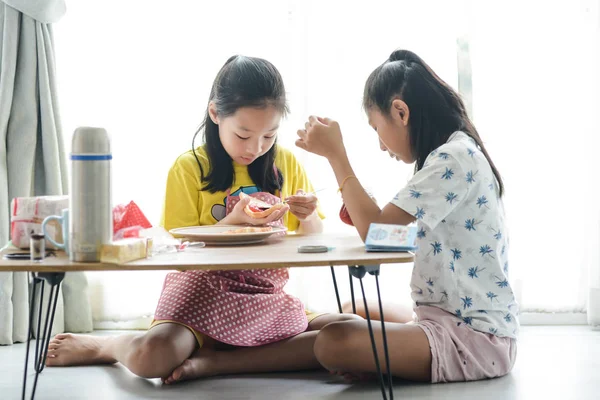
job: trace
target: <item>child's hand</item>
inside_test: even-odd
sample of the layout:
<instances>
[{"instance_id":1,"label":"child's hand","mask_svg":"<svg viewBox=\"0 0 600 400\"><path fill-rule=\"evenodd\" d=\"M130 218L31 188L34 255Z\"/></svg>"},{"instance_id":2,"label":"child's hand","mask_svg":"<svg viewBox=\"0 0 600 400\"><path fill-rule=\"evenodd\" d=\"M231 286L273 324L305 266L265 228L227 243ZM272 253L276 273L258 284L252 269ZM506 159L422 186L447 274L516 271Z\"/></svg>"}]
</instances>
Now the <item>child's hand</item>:
<instances>
[{"instance_id":1,"label":"child's hand","mask_svg":"<svg viewBox=\"0 0 600 400\"><path fill-rule=\"evenodd\" d=\"M305 124L305 128L297 131L299 138L296 142L297 146L312 153L323 156L331 160L345 153L345 149L340 128L338 123L328 118L310 116L309 121Z\"/></svg>"},{"instance_id":2,"label":"child's hand","mask_svg":"<svg viewBox=\"0 0 600 400\"><path fill-rule=\"evenodd\" d=\"M296 195L291 196L286 198L285 201L289 206L289 211L301 221L305 220L313 214L317 208L317 204L318 198L313 194L307 194L302 190L298 190Z\"/></svg>"},{"instance_id":3,"label":"child's hand","mask_svg":"<svg viewBox=\"0 0 600 400\"><path fill-rule=\"evenodd\" d=\"M243 209L248 205L252 198L251 197L247 197L240 200L229 214L219 222L219 224L238 225L265 225L275 221L283 217L290 207L286 205L279 210L275 211L265 218L251 218Z\"/></svg>"}]
</instances>

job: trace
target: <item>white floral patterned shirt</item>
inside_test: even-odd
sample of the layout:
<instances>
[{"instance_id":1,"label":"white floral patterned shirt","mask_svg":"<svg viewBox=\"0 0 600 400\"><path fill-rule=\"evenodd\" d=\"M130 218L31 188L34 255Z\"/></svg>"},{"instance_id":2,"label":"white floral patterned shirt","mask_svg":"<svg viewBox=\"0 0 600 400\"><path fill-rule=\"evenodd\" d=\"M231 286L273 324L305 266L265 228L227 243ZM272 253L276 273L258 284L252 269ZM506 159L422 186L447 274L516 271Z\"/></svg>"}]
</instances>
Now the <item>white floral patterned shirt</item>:
<instances>
[{"instance_id":1,"label":"white floral patterned shirt","mask_svg":"<svg viewBox=\"0 0 600 400\"><path fill-rule=\"evenodd\" d=\"M462 132L454 132L447 142L429 154L422 169L415 174L407 185L391 200L394 204L417 218L418 234L416 256L411 280L412 298L416 305L434 306L456 315L475 330L515 338L518 332L518 306L508 278L508 240L502 200L499 196L499 188L489 163L474 140Z\"/></svg>"}]
</instances>

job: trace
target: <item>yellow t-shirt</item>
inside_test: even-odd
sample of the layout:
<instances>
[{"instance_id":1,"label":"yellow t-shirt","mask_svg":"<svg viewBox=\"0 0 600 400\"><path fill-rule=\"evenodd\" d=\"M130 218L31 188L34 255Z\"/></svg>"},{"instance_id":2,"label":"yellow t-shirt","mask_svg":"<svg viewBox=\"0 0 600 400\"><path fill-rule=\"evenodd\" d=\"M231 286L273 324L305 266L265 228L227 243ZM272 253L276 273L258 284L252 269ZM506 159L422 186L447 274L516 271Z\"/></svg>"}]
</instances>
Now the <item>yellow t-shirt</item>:
<instances>
[{"instance_id":1,"label":"yellow t-shirt","mask_svg":"<svg viewBox=\"0 0 600 400\"><path fill-rule=\"evenodd\" d=\"M202 189L204 185L200 180L200 169L191 150L178 157L168 174L164 206L161 221L161 225L167 230L181 227L211 225L215 224L225 217L227 192L221 192L211 193ZM276 165L282 173L284 181L281 195L282 199L294 194L300 189L308 193L315 191L304 170L291 151L278 146L275 161ZM251 179L247 171L247 167L234 162L235 177L230 192L230 196L237 196L241 190L248 194L260 191ZM284 224L290 232L297 230L299 226L299 220L289 212L284 216ZM205 174L209 172L209 163L204 147L198 147L196 152ZM319 217L324 218L322 211L318 209Z\"/></svg>"}]
</instances>

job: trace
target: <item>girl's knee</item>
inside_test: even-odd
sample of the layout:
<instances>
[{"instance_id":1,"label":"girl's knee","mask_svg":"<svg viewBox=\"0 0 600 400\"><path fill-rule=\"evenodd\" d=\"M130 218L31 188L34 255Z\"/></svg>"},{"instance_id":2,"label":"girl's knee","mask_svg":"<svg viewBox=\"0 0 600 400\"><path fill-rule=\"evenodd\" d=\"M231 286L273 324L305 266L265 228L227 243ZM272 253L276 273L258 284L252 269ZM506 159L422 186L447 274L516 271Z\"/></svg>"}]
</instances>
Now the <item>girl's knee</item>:
<instances>
[{"instance_id":1,"label":"girl's knee","mask_svg":"<svg viewBox=\"0 0 600 400\"><path fill-rule=\"evenodd\" d=\"M386 322L409 323L413 318L413 313L412 308L402 304L387 303L383 305L384 318ZM371 320L376 320L380 321L382 319L379 308L379 304L375 301L368 301L368 307ZM366 318L366 313L363 301L361 299L355 303L356 313L362 318ZM342 309L344 313L352 313L353 308L351 302L347 302L342 305Z\"/></svg>"},{"instance_id":2,"label":"girl's knee","mask_svg":"<svg viewBox=\"0 0 600 400\"><path fill-rule=\"evenodd\" d=\"M349 321L354 320L362 320L362 317L354 314L349 314L327 313L319 316L310 321L308 327L308 331L320 330L329 324L337 322Z\"/></svg>"},{"instance_id":3,"label":"girl's knee","mask_svg":"<svg viewBox=\"0 0 600 400\"><path fill-rule=\"evenodd\" d=\"M347 313L342 313L344 314L339 314L338 320L335 322L354 321L361 321L365 319L361 316L357 314Z\"/></svg>"},{"instance_id":4,"label":"girl's knee","mask_svg":"<svg viewBox=\"0 0 600 400\"><path fill-rule=\"evenodd\" d=\"M354 334L362 323L362 321L354 319L340 322L336 322L326 325L318 334L314 346L314 353L319 362L327 369L334 369L336 365L343 364L345 359L349 354L349 350L356 346L356 342L357 338Z\"/></svg>"},{"instance_id":5,"label":"girl's knee","mask_svg":"<svg viewBox=\"0 0 600 400\"><path fill-rule=\"evenodd\" d=\"M171 359L175 351L175 345L170 338L162 336L145 335L138 338L134 339L129 356L129 366L131 371L138 376L145 378L154 378L163 377L174 369L178 365L172 365Z\"/></svg>"}]
</instances>

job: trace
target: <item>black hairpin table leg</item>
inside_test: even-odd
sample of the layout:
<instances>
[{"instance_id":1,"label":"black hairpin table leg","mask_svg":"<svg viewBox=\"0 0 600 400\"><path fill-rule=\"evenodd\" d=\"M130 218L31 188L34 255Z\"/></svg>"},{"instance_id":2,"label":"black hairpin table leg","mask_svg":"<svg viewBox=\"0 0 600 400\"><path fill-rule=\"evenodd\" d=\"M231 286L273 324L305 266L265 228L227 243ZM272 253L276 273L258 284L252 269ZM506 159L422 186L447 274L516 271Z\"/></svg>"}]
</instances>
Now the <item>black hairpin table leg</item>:
<instances>
[{"instance_id":1,"label":"black hairpin table leg","mask_svg":"<svg viewBox=\"0 0 600 400\"><path fill-rule=\"evenodd\" d=\"M51 273L44 273L32 273L33 277L33 282L30 305L28 337L26 347L25 364L22 389L22 400L25 399L27 383L27 371L29 355L30 341L30 336L33 331L33 325L34 305L37 286L40 285L40 297L35 351L34 368L36 372L30 399L34 399L39 375L44 368L56 309L59 294L60 284L64 278L65 272ZM50 287L50 291L48 304L44 321L44 328L43 335L41 330L44 293L44 288L46 281Z\"/></svg>"},{"instance_id":2,"label":"black hairpin table leg","mask_svg":"<svg viewBox=\"0 0 600 400\"><path fill-rule=\"evenodd\" d=\"M381 297L378 278L380 271L380 265L374 265L372 266L349 266L349 272L351 276L359 279L362 293L365 311L372 347L379 382L383 399L387 400L387 396L385 388L385 384L380 364L369 312L362 278L368 273L376 277L377 291L382 331L386 370L387 371L389 390L389 399L393 400L393 387L392 376L390 368L389 355L385 327Z\"/></svg>"},{"instance_id":3,"label":"black hairpin table leg","mask_svg":"<svg viewBox=\"0 0 600 400\"><path fill-rule=\"evenodd\" d=\"M342 309L340 297L337 282L334 267L332 266L330 266L332 277L333 282L335 291L336 297L339 313L342 313Z\"/></svg>"},{"instance_id":4,"label":"black hairpin table leg","mask_svg":"<svg viewBox=\"0 0 600 400\"><path fill-rule=\"evenodd\" d=\"M352 266L349 266L348 272L349 274L349 281L351 297L352 309L353 314L356 314L356 306L353 281L353 276L351 270Z\"/></svg>"}]
</instances>

